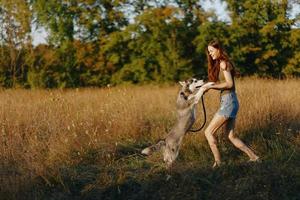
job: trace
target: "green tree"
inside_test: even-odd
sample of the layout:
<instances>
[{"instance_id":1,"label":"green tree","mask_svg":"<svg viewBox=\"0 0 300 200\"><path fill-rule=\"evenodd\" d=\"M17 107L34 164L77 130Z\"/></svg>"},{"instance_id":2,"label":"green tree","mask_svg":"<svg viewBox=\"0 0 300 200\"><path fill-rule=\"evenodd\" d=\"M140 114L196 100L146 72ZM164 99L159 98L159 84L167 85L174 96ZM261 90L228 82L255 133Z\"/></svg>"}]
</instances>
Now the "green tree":
<instances>
[{"instance_id":1,"label":"green tree","mask_svg":"<svg viewBox=\"0 0 300 200\"><path fill-rule=\"evenodd\" d=\"M60 87L75 87L85 79L89 77L94 79L96 77L106 79L97 81L98 83L102 82L104 84L107 80L107 74L100 75L108 66L107 56L101 50L102 46L106 44L107 38L112 33L119 30L128 23L121 10L121 5L126 2L123 0L109 1L111 0L93 0L89 1L79 0L56 1L52 0L32 0L32 4L34 9L37 14L37 21L40 25L45 26L50 33L49 42L57 47L57 57L59 58L61 66L57 69L56 77L55 79ZM86 71L83 67L82 62L76 60L78 55L75 43L75 40L81 40L85 42L93 42L97 47L93 48L93 52L99 56L99 58L94 66L96 69ZM94 73L95 77L91 77L92 72Z\"/></svg>"},{"instance_id":2,"label":"green tree","mask_svg":"<svg viewBox=\"0 0 300 200\"><path fill-rule=\"evenodd\" d=\"M59 60L56 53L56 49L52 46L43 44L41 44L34 48L34 49L28 57L28 60L29 70L27 74L27 81L30 88L54 88L58 87L58 85L55 79L56 68L59 66Z\"/></svg>"},{"instance_id":3,"label":"green tree","mask_svg":"<svg viewBox=\"0 0 300 200\"><path fill-rule=\"evenodd\" d=\"M232 46L231 53L233 58L240 70L244 74L253 74L277 76L281 73L283 66L287 63L287 59L292 55L293 51L290 45L289 39L291 31L291 26L293 25L294 21L288 18L288 13L290 7L287 1L243 0L239 1L227 0L229 10L231 14L232 23L230 27L230 46Z\"/></svg>"},{"instance_id":4,"label":"green tree","mask_svg":"<svg viewBox=\"0 0 300 200\"><path fill-rule=\"evenodd\" d=\"M140 15L136 17L135 23L130 26L125 30L126 36L124 38L127 44L129 54L129 62L124 67L119 69L114 76L114 80L120 79L125 81L129 81L128 77L133 76L141 75L141 78L135 78L133 82L157 81L160 82L178 80L191 75L192 74L192 70L191 60L184 57L184 50L185 44L183 43L184 33L184 25L179 16L180 14L180 9L173 7L163 7L161 8L155 8L146 10Z\"/></svg>"},{"instance_id":5,"label":"green tree","mask_svg":"<svg viewBox=\"0 0 300 200\"><path fill-rule=\"evenodd\" d=\"M282 72L287 76L300 76L300 30L299 28L297 29L292 30L290 39L290 43L291 47L293 50L293 57L292 55L289 59L288 57L288 61Z\"/></svg>"},{"instance_id":6,"label":"green tree","mask_svg":"<svg viewBox=\"0 0 300 200\"><path fill-rule=\"evenodd\" d=\"M31 29L31 12L30 7L28 2L23 0L18 0L14 1L8 0L0 0L0 62L1 81L1 85L7 87L14 87L18 85L23 85L26 78L26 61L25 57L31 47L31 39L30 35Z\"/></svg>"}]
</instances>

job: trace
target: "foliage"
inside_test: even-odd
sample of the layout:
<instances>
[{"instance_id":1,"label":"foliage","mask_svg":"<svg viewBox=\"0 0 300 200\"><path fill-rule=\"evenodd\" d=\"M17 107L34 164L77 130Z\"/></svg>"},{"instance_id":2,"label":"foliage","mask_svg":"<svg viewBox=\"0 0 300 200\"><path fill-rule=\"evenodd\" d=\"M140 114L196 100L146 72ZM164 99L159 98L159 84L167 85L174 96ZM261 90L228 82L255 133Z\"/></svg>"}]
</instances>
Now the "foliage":
<instances>
[{"instance_id":1,"label":"foliage","mask_svg":"<svg viewBox=\"0 0 300 200\"><path fill-rule=\"evenodd\" d=\"M245 74L256 74L266 76L281 76L283 67L286 65L294 50L291 45L290 37L291 33L291 26L293 25L294 21L288 18L288 12L291 8L288 3L288 1L268 1L262 0L258 1L254 0L247 0L235 1L229 0L228 3L229 9L231 13L232 24L229 29L230 31L230 45L232 48L232 56L238 67L240 67L240 71Z\"/></svg>"},{"instance_id":2,"label":"foliage","mask_svg":"<svg viewBox=\"0 0 300 200\"><path fill-rule=\"evenodd\" d=\"M283 68L283 73L287 76L295 76L299 77L300 75L300 29L295 29L297 30L292 30L291 35L290 42L291 40L291 48L294 49L293 54L294 55L289 58L288 57L288 62L284 69Z\"/></svg>"},{"instance_id":3,"label":"foliage","mask_svg":"<svg viewBox=\"0 0 300 200\"><path fill-rule=\"evenodd\" d=\"M26 84L25 79L27 71L26 60L27 53L31 51L30 38L29 34L31 29L30 23L32 15L30 9L28 2L23 0L9 1L11 0L0 0L0 73L1 71L0 80L0 85L6 87L17 87Z\"/></svg>"},{"instance_id":4,"label":"foliage","mask_svg":"<svg viewBox=\"0 0 300 200\"><path fill-rule=\"evenodd\" d=\"M2 87L23 87L56 88L94 86L105 86L109 84L162 82L171 82L181 80L193 76L201 77L206 74L206 63L205 48L212 39L219 39L243 76L254 75L269 77L299 76L300 37L299 26L299 13L292 19L289 14L295 2L286 0L282 1L248 0L235 1L231 0L226 0L231 18L231 22L223 22L212 12L207 12L203 10L201 1L191 0L138 1L128 0L34 0L19 1L0 0L0 83ZM46 29L49 35L47 44L32 46L31 29L31 23Z\"/></svg>"}]
</instances>

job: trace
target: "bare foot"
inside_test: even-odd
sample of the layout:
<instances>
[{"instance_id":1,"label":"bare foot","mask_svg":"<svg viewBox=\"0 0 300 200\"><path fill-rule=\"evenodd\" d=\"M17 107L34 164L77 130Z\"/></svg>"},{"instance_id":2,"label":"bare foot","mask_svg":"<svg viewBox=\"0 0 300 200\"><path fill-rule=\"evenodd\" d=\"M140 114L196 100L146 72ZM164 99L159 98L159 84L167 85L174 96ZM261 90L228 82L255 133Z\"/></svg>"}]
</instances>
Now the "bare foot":
<instances>
[{"instance_id":1,"label":"bare foot","mask_svg":"<svg viewBox=\"0 0 300 200\"><path fill-rule=\"evenodd\" d=\"M257 163L261 162L261 161L260 157L256 156L253 158L249 159L248 163L249 162L257 162Z\"/></svg>"},{"instance_id":2,"label":"bare foot","mask_svg":"<svg viewBox=\"0 0 300 200\"><path fill-rule=\"evenodd\" d=\"M221 161L215 161L212 167L214 169L219 168L221 165Z\"/></svg>"}]
</instances>

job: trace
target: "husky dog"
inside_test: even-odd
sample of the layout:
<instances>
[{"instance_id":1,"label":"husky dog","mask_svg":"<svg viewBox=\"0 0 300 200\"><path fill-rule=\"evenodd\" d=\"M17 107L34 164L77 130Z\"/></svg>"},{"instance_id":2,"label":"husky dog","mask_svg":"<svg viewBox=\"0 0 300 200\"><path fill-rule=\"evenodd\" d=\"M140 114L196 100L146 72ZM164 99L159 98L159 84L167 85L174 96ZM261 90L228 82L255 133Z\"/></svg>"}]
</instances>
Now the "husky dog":
<instances>
[{"instance_id":1,"label":"husky dog","mask_svg":"<svg viewBox=\"0 0 300 200\"><path fill-rule=\"evenodd\" d=\"M178 94L177 99L176 105L177 111L177 121L165 138L160 140L155 144L142 150L141 154L149 155L155 151L162 149L163 153L163 158L168 167L174 162L178 155L180 146L184 135L187 133L194 123L196 118L195 113L195 105L198 103L204 92L204 87L213 84L213 82L204 83L204 80L199 80L192 78L182 82L179 82L182 87Z\"/></svg>"}]
</instances>

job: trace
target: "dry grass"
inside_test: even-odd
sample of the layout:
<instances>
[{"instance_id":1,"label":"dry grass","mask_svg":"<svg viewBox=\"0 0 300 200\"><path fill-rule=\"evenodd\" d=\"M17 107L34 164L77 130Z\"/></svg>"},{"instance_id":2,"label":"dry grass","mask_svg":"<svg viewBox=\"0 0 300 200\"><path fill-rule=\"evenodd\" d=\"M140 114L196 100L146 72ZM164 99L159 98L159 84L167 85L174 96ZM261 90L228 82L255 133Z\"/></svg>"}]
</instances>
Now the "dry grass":
<instances>
[{"instance_id":1,"label":"dry grass","mask_svg":"<svg viewBox=\"0 0 300 200\"><path fill-rule=\"evenodd\" d=\"M55 199L63 199L90 193L97 188L102 191L112 186L124 183L130 176L143 181L150 179L162 170L160 156L156 155L147 159L140 157L137 153L140 149L167 133L176 119L175 106L176 94L178 90L177 86L132 86L101 89L55 90L4 90L0 92L0 125L1 131L0 144L0 196L9 199L40 199L59 190L62 196L55 196ZM298 79L283 80L283 81L248 78L237 81L237 91L240 102L240 108L236 130L243 139L248 144L260 155L266 160L283 159L288 164L294 155L299 155L300 137L300 88ZM212 157L202 133L186 137L178 162L182 164L179 171L187 168L192 169L196 165L206 167L211 164ZM224 137L219 137L221 152L230 163L240 163L246 159L244 155L229 146L228 142L224 142ZM219 92L208 92L205 97L208 120L212 117L218 106ZM288 156L287 151L296 153ZM202 120L200 112L198 125Z\"/></svg>"}]
</instances>

